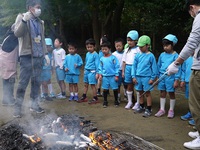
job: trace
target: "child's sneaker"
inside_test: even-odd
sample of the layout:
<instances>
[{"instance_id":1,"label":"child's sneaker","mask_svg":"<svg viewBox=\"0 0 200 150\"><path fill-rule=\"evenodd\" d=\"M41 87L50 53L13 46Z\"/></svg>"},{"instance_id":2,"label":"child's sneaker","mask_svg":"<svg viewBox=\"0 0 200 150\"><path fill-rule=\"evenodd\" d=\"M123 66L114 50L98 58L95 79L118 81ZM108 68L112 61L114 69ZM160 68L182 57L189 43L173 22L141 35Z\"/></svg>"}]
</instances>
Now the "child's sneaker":
<instances>
[{"instance_id":1,"label":"child's sneaker","mask_svg":"<svg viewBox=\"0 0 200 150\"><path fill-rule=\"evenodd\" d=\"M103 104L103 108L106 108L108 106L108 102L106 101L104 101Z\"/></svg>"},{"instance_id":2,"label":"child's sneaker","mask_svg":"<svg viewBox=\"0 0 200 150\"><path fill-rule=\"evenodd\" d=\"M97 96L100 97L103 95L99 92L97 92Z\"/></svg>"},{"instance_id":3,"label":"child's sneaker","mask_svg":"<svg viewBox=\"0 0 200 150\"><path fill-rule=\"evenodd\" d=\"M62 95L61 91L60 93L58 93L56 97L60 96L61 95Z\"/></svg>"},{"instance_id":4,"label":"child's sneaker","mask_svg":"<svg viewBox=\"0 0 200 150\"><path fill-rule=\"evenodd\" d=\"M44 98L45 97L43 92L42 94L41 92L41 98Z\"/></svg>"},{"instance_id":5,"label":"child's sneaker","mask_svg":"<svg viewBox=\"0 0 200 150\"><path fill-rule=\"evenodd\" d=\"M190 119L189 123L188 121L189 125L195 126L195 122L193 118L191 121Z\"/></svg>"},{"instance_id":6,"label":"child's sneaker","mask_svg":"<svg viewBox=\"0 0 200 150\"><path fill-rule=\"evenodd\" d=\"M115 101L115 107L118 107L120 103L118 102L120 101Z\"/></svg>"},{"instance_id":7,"label":"child's sneaker","mask_svg":"<svg viewBox=\"0 0 200 150\"><path fill-rule=\"evenodd\" d=\"M74 100L74 96L70 96L69 101L73 101Z\"/></svg>"},{"instance_id":8,"label":"child's sneaker","mask_svg":"<svg viewBox=\"0 0 200 150\"><path fill-rule=\"evenodd\" d=\"M174 111L173 110L169 110L168 112L168 116L166 116L170 119L174 118Z\"/></svg>"},{"instance_id":9,"label":"child's sneaker","mask_svg":"<svg viewBox=\"0 0 200 150\"><path fill-rule=\"evenodd\" d=\"M64 95L60 95L55 98L59 99L65 99L67 97Z\"/></svg>"},{"instance_id":10,"label":"child's sneaker","mask_svg":"<svg viewBox=\"0 0 200 150\"><path fill-rule=\"evenodd\" d=\"M145 108L142 108L140 105L139 108L134 111L134 113L141 113L145 111Z\"/></svg>"},{"instance_id":11,"label":"child's sneaker","mask_svg":"<svg viewBox=\"0 0 200 150\"><path fill-rule=\"evenodd\" d=\"M50 93L49 97L54 98L56 98L56 95L54 93Z\"/></svg>"},{"instance_id":12,"label":"child's sneaker","mask_svg":"<svg viewBox=\"0 0 200 150\"><path fill-rule=\"evenodd\" d=\"M140 104L136 102L134 106L131 108L134 110L138 109L140 106Z\"/></svg>"},{"instance_id":13,"label":"child's sneaker","mask_svg":"<svg viewBox=\"0 0 200 150\"><path fill-rule=\"evenodd\" d=\"M155 115L155 117L160 117L164 115L165 114L165 110L160 109Z\"/></svg>"},{"instance_id":14,"label":"child's sneaker","mask_svg":"<svg viewBox=\"0 0 200 150\"><path fill-rule=\"evenodd\" d=\"M196 132L189 132L188 135L192 138L196 138L200 136L198 131L194 131Z\"/></svg>"},{"instance_id":15,"label":"child's sneaker","mask_svg":"<svg viewBox=\"0 0 200 150\"><path fill-rule=\"evenodd\" d=\"M74 96L74 101L78 101L79 100L78 96Z\"/></svg>"},{"instance_id":16,"label":"child's sneaker","mask_svg":"<svg viewBox=\"0 0 200 150\"><path fill-rule=\"evenodd\" d=\"M151 110L146 109L143 115L143 117L147 117L146 118L150 116L151 116L152 112Z\"/></svg>"},{"instance_id":17,"label":"child's sneaker","mask_svg":"<svg viewBox=\"0 0 200 150\"><path fill-rule=\"evenodd\" d=\"M128 102L126 106L125 105L125 109L130 109L132 105L132 102Z\"/></svg>"},{"instance_id":18,"label":"child's sneaker","mask_svg":"<svg viewBox=\"0 0 200 150\"><path fill-rule=\"evenodd\" d=\"M183 120L186 121L192 118L192 116L190 112L188 110L188 113L180 117L182 121Z\"/></svg>"},{"instance_id":19,"label":"child's sneaker","mask_svg":"<svg viewBox=\"0 0 200 150\"><path fill-rule=\"evenodd\" d=\"M88 101L87 97L80 97L82 98L77 101L78 103L87 102Z\"/></svg>"},{"instance_id":20,"label":"child's sneaker","mask_svg":"<svg viewBox=\"0 0 200 150\"><path fill-rule=\"evenodd\" d=\"M94 99L94 98L87 103L89 104L95 104L100 103L98 99Z\"/></svg>"}]
</instances>

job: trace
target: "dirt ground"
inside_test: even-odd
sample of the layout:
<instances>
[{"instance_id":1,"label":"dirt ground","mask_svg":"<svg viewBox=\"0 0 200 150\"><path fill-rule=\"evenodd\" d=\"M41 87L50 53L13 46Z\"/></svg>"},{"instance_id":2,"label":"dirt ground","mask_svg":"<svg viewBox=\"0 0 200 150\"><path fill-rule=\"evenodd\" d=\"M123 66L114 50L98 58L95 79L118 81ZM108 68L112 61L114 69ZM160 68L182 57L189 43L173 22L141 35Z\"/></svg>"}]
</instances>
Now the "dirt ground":
<instances>
[{"instance_id":1,"label":"dirt ground","mask_svg":"<svg viewBox=\"0 0 200 150\"><path fill-rule=\"evenodd\" d=\"M108 99L109 101L109 105L107 108L103 108L102 105L103 97L99 98L101 103L93 105L90 105L86 103L69 102L68 100L55 100L51 102L42 102L41 105L46 111L45 113L40 115L54 114L55 115L72 114L76 114L85 117L85 119L91 120L98 129L103 130L122 131L131 133L144 139L164 149L169 150L184 150L183 143L192 139L187 136L189 131L193 130L192 126L189 125L187 121L180 120L180 116L187 112L187 108L188 106L187 101L182 94L177 94L177 100L175 110L175 119L168 119L166 115L160 118L154 117L154 114L158 111L159 107L159 93L156 89L152 92L153 100L153 114L150 118L145 118L140 114L134 114L132 110L125 110L124 107L127 103L123 100L118 108L114 107L114 100L112 92L110 91L111 94ZM7 107L0 105L0 125L6 124L8 122L13 120L14 118L12 117L13 109L12 107ZM18 120L26 119L31 120L33 114L29 110L29 96L30 86L28 86L26 94L26 99L24 103L24 117ZM59 93L58 86L54 78L53 82L54 86L56 92ZM82 79L79 88L79 97L82 93L83 89ZM2 83L0 80L0 95L2 95ZM88 97L91 98L91 89L88 92ZM169 101L168 99L166 106L167 109L169 109ZM69 95L69 92L66 93Z\"/></svg>"}]
</instances>

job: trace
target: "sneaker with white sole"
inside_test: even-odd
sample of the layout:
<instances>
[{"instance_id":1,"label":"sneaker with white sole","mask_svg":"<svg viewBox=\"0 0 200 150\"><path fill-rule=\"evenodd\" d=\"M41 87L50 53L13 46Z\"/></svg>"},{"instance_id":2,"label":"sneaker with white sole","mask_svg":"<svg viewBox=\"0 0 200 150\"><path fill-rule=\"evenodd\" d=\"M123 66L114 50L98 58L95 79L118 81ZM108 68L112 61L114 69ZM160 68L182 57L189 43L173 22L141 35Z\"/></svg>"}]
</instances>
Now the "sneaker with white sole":
<instances>
[{"instance_id":1,"label":"sneaker with white sole","mask_svg":"<svg viewBox=\"0 0 200 150\"><path fill-rule=\"evenodd\" d=\"M62 95L60 95L55 98L59 99L66 99L66 96Z\"/></svg>"},{"instance_id":2,"label":"sneaker with white sole","mask_svg":"<svg viewBox=\"0 0 200 150\"><path fill-rule=\"evenodd\" d=\"M151 116L152 112L152 110L150 110L146 109L143 115L143 117L147 118Z\"/></svg>"},{"instance_id":3,"label":"sneaker with white sole","mask_svg":"<svg viewBox=\"0 0 200 150\"><path fill-rule=\"evenodd\" d=\"M134 113L140 113L145 112L145 107L142 108L140 105L139 108L134 111Z\"/></svg>"},{"instance_id":4,"label":"sneaker with white sole","mask_svg":"<svg viewBox=\"0 0 200 150\"><path fill-rule=\"evenodd\" d=\"M131 108L134 110L138 109L140 105L140 104L136 102L134 106Z\"/></svg>"},{"instance_id":5,"label":"sneaker with white sole","mask_svg":"<svg viewBox=\"0 0 200 150\"><path fill-rule=\"evenodd\" d=\"M179 118L182 118L180 119L186 121L192 118L192 116L190 112L189 111L184 115L183 115Z\"/></svg>"},{"instance_id":6,"label":"sneaker with white sole","mask_svg":"<svg viewBox=\"0 0 200 150\"><path fill-rule=\"evenodd\" d=\"M126 106L125 105L125 109L131 109L132 104L133 106L132 102L128 102Z\"/></svg>"},{"instance_id":7,"label":"sneaker with white sole","mask_svg":"<svg viewBox=\"0 0 200 150\"><path fill-rule=\"evenodd\" d=\"M182 145L185 147L189 149L194 149L192 150L199 149L200 149L200 136L197 137L197 138L189 142L186 142Z\"/></svg>"},{"instance_id":8,"label":"sneaker with white sole","mask_svg":"<svg viewBox=\"0 0 200 150\"><path fill-rule=\"evenodd\" d=\"M174 118L174 110L169 110L168 112L168 116L166 116L170 119Z\"/></svg>"},{"instance_id":9,"label":"sneaker with white sole","mask_svg":"<svg viewBox=\"0 0 200 150\"><path fill-rule=\"evenodd\" d=\"M164 115L165 114L165 110L160 109L155 115L155 117L160 117Z\"/></svg>"},{"instance_id":10,"label":"sneaker with white sole","mask_svg":"<svg viewBox=\"0 0 200 150\"><path fill-rule=\"evenodd\" d=\"M200 136L198 131L194 131L196 132L189 132L188 135L192 138L196 138Z\"/></svg>"}]
</instances>

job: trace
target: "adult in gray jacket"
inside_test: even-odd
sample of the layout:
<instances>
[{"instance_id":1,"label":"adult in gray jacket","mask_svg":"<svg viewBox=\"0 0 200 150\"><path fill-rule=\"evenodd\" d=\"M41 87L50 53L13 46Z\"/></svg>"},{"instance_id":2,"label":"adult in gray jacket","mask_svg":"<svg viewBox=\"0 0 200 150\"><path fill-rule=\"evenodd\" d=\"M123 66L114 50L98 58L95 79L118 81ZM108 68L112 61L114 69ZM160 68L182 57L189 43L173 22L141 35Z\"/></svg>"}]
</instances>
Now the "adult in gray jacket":
<instances>
[{"instance_id":1,"label":"adult in gray jacket","mask_svg":"<svg viewBox=\"0 0 200 150\"><path fill-rule=\"evenodd\" d=\"M181 65L189 56L193 55L192 73L190 79L189 83L190 83L189 103L189 107L191 111L192 117L194 118L197 131L195 132L189 132L188 135L193 138L195 139L189 142L185 142L183 145L187 148L192 149L200 149L200 91L200 41L200 0L187 0L187 6L189 13L194 19L192 29L188 38L187 42L180 53L178 58L173 63L169 65L168 70L167 68L168 75L174 74L178 71L180 63Z\"/></svg>"},{"instance_id":2,"label":"adult in gray jacket","mask_svg":"<svg viewBox=\"0 0 200 150\"><path fill-rule=\"evenodd\" d=\"M26 3L27 12L23 14L19 14L16 19L15 23L15 27L14 34L18 37L19 45L20 67L20 74L18 86L16 94L16 104L15 104L13 117L21 117L22 115L22 107L24 99L26 89L30 80L31 80L31 89L30 94L31 102L30 111L33 111L37 113L42 113L45 111L38 105L40 86L40 75L41 73L44 56L46 52L45 40L44 33L44 22L38 18L40 16L41 12L41 1L39 0L27 0Z\"/></svg>"}]
</instances>

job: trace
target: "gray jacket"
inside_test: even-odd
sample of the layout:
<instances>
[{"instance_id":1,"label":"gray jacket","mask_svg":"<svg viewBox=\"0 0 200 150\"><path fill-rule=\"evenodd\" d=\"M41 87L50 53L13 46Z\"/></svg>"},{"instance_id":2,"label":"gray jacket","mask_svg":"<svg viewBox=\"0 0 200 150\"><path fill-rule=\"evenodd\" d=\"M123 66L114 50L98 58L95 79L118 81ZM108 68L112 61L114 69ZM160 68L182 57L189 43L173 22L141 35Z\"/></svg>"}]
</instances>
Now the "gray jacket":
<instances>
[{"instance_id":1,"label":"gray jacket","mask_svg":"<svg viewBox=\"0 0 200 150\"><path fill-rule=\"evenodd\" d=\"M179 55L179 57L183 59L184 60L185 60L189 57L193 55L193 60L192 69L196 70L200 70L200 13L198 13L193 22L192 29L192 31L191 31L189 36L187 42Z\"/></svg>"},{"instance_id":2,"label":"gray jacket","mask_svg":"<svg viewBox=\"0 0 200 150\"><path fill-rule=\"evenodd\" d=\"M17 38L18 36L19 44L19 56L30 55L32 54L32 43L30 37L31 37L30 32L31 34L30 29L30 23L28 20L27 23L23 21L22 22L23 14L18 14L18 15L15 22L15 28L14 33ZM46 47L44 33L44 21L40 20L41 24L40 23L42 31L41 32L42 35L41 35L44 54L47 52Z\"/></svg>"}]
</instances>

